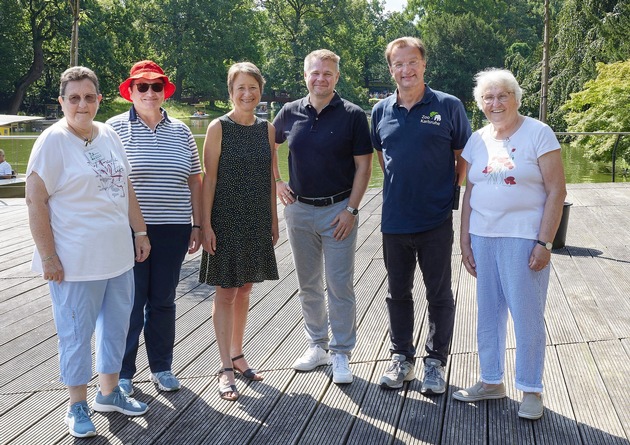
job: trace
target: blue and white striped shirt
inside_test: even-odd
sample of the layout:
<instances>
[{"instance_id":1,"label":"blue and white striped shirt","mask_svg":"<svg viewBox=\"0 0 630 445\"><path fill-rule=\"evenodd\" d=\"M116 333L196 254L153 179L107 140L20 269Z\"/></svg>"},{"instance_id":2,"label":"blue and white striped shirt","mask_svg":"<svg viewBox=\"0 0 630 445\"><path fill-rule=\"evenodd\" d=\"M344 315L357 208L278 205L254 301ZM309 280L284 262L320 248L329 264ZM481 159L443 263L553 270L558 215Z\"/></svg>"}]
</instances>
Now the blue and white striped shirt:
<instances>
[{"instance_id":1,"label":"blue and white striped shirt","mask_svg":"<svg viewBox=\"0 0 630 445\"><path fill-rule=\"evenodd\" d=\"M132 106L129 111L110 118L106 123L112 126L121 139L132 168L130 176L146 224L190 224L192 212L191 196L188 181L189 177L202 172L196 143L189 128L181 121L168 117L166 111L162 109L163 118L154 131L145 124Z\"/></svg>"}]
</instances>

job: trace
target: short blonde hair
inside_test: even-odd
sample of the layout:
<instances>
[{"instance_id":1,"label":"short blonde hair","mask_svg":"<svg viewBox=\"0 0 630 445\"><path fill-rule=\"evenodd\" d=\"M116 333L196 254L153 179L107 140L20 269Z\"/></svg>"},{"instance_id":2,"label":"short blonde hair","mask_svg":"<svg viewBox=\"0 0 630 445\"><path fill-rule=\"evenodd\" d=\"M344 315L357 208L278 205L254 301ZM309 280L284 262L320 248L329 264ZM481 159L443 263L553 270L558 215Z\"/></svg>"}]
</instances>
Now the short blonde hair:
<instances>
[{"instance_id":1,"label":"short blonde hair","mask_svg":"<svg viewBox=\"0 0 630 445\"><path fill-rule=\"evenodd\" d=\"M475 86L473 90L473 94L479 110L483 110L483 105L484 105L482 97L484 92L490 87L496 86L505 88L508 92L513 92L519 108L521 104L522 94L522 90L513 74L509 70L496 68L488 68L475 74Z\"/></svg>"},{"instance_id":2,"label":"short blonde hair","mask_svg":"<svg viewBox=\"0 0 630 445\"><path fill-rule=\"evenodd\" d=\"M414 47L418 49L421 55L422 59L426 59L426 49L423 42L418 38L406 36L394 40L390 42L387 46L385 51L385 55L388 65L392 66L391 65L391 56L394 49L408 47Z\"/></svg>"},{"instance_id":3,"label":"short blonde hair","mask_svg":"<svg viewBox=\"0 0 630 445\"><path fill-rule=\"evenodd\" d=\"M255 78L259 86L262 95L265 83L265 80L257 66L250 62L239 62L235 63L229 68L227 76L227 81L228 91L230 95L232 95L234 82L238 74L242 73L250 75Z\"/></svg>"},{"instance_id":4,"label":"short blonde hair","mask_svg":"<svg viewBox=\"0 0 630 445\"><path fill-rule=\"evenodd\" d=\"M340 71L339 63L340 61L340 57L332 51L325 49L319 49L314 51L313 51L306 56L304 60L304 72L308 72L309 67L314 60L320 60L322 61L329 60L335 63L337 71Z\"/></svg>"}]
</instances>

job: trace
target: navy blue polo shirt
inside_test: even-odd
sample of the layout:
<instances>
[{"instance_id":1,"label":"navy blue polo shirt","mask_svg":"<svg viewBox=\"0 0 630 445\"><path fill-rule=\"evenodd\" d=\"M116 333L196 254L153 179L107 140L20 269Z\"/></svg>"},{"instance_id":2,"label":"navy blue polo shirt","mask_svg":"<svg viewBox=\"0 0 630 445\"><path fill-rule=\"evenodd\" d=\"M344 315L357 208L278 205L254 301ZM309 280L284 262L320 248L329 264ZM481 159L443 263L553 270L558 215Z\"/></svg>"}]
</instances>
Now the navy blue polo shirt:
<instances>
[{"instance_id":1,"label":"navy blue polo shirt","mask_svg":"<svg viewBox=\"0 0 630 445\"><path fill-rule=\"evenodd\" d=\"M318 115L316 110L309 102L307 97L286 104L280 111L273 122L275 129L275 142L280 144L288 140L289 152L289 185L296 195L314 198L332 196L352 188L355 172L354 156L369 154L373 151L370 138L368 122L364 111L358 106L342 98L335 92L333 99Z\"/></svg>"},{"instance_id":2,"label":"navy blue polo shirt","mask_svg":"<svg viewBox=\"0 0 630 445\"><path fill-rule=\"evenodd\" d=\"M433 91L427 85L423 98L409 110L397 104L397 93L380 101L373 107L371 134L373 146L382 152L385 170L384 175L383 202L381 232L391 234L402 234L417 233L433 229L445 221L451 215L455 177L454 162L454 151L463 149L472 132L462 102L454 96L438 91Z\"/></svg>"}]
</instances>

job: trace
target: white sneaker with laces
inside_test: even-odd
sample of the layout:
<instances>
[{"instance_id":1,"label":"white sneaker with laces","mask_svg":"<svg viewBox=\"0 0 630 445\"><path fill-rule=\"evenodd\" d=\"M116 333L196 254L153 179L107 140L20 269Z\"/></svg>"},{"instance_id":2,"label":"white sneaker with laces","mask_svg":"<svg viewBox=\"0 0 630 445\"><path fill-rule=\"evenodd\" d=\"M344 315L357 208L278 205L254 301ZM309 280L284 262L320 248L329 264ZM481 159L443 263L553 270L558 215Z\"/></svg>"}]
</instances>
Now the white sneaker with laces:
<instances>
[{"instance_id":1,"label":"white sneaker with laces","mask_svg":"<svg viewBox=\"0 0 630 445\"><path fill-rule=\"evenodd\" d=\"M342 353L333 353L332 356L332 360L333 382L336 384L347 384L352 383L353 379L352 371L349 366L349 359L347 355Z\"/></svg>"},{"instance_id":2,"label":"white sneaker with laces","mask_svg":"<svg viewBox=\"0 0 630 445\"><path fill-rule=\"evenodd\" d=\"M314 345L309 347L303 356L297 359L292 366L295 370L304 372L312 370L319 366L329 365L331 362L329 353L325 351L318 345Z\"/></svg>"}]
</instances>

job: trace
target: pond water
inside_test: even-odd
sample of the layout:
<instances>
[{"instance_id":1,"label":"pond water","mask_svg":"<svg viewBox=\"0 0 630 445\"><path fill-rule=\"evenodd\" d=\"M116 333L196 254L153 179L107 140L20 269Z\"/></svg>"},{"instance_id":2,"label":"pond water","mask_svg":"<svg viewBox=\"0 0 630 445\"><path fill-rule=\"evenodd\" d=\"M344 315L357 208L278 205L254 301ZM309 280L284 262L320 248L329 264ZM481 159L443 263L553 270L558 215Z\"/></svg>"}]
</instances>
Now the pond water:
<instances>
[{"instance_id":1,"label":"pond water","mask_svg":"<svg viewBox=\"0 0 630 445\"><path fill-rule=\"evenodd\" d=\"M593 162L586 158L583 149L571 147L567 144L562 144L562 155L565 169L565 173L568 183L599 183L612 181L611 163ZM19 137L5 136L0 136L0 148L5 151L6 159L18 173L24 173L30 152L38 133L20 133ZM201 154L205 130L210 120L201 119L188 122L194 135ZM381 187L383 178L376 154L374 155L373 170L370 187ZM288 178L287 156L287 148L284 143L280 148L279 153L280 170L284 178ZM627 165L617 162L616 182L630 182L630 173L627 169Z\"/></svg>"}]
</instances>

